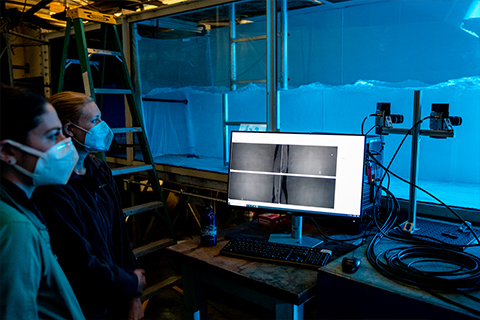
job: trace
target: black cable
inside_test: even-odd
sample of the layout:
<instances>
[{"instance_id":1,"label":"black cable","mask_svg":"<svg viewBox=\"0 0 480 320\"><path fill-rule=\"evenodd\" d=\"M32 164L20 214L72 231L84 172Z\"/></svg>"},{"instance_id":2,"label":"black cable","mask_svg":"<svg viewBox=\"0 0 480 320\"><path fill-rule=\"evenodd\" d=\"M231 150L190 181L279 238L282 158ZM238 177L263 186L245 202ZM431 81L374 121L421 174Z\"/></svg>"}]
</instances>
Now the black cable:
<instances>
[{"instance_id":1,"label":"black cable","mask_svg":"<svg viewBox=\"0 0 480 320\"><path fill-rule=\"evenodd\" d=\"M382 231L376 234L369 244L367 250L367 259L374 268L385 276L404 283L412 284L446 302L451 303L470 312L477 314L476 309L466 306L435 293L431 290L447 291L462 294L466 291L477 290L480 286L480 258L473 255L455 250L448 249L444 246L432 244L417 246L405 246L393 248L382 252L378 254L375 253L375 248L383 237L387 234L388 227L379 229ZM447 264L458 267L447 272L443 271L426 271L415 266L427 263L433 263L434 260L444 266ZM391 221L387 221L384 225L391 227L393 222L393 216ZM405 238L400 240L407 243L415 243L415 241L405 241ZM472 296L466 296L472 300L477 300Z\"/></svg>"},{"instance_id":2,"label":"black cable","mask_svg":"<svg viewBox=\"0 0 480 320\"><path fill-rule=\"evenodd\" d=\"M376 125L375 125L369 129L365 134L366 135L368 135L370 132L371 131L375 128L380 126Z\"/></svg>"},{"instance_id":3,"label":"black cable","mask_svg":"<svg viewBox=\"0 0 480 320\"><path fill-rule=\"evenodd\" d=\"M370 115L366 117L365 117L362 122L361 127L361 133L363 136L363 129L365 121L367 120L369 116L372 116Z\"/></svg>"},{"instance_id":4,"label":"black cable","mask_svg":"<svg viewBox=\"0 0 480 320\"><path fill-rule=\"evenodd\" d=\"M420 120L411 127L404 136L402 140L396 150L389 163L386 168L381 165L381 166L385 171L378 185L382 185L384 179L387 173L387 172L392 164L398 153L406 139L410 134L412 130L422 123L425 119L432 118L432 116L428 116ZM376 198L379 188L377 188L377 193L376 191L375 196ZM372 156L368 149L367 152L370 156ZM379 163L376 159L376 158L373 157L376 162Z\"/></svg>"},{"instance_id":5,"label":"black cable","mask_svg":"<svg viewBox=\"0 0 480 320\"><path fill-rule=\"evenodd\" d=\"M468 291L476 290L480 288L480 258L468 253L449 249L442 246L402 246L389 249L376 254L373 246L367 256L373 266L383 274L391 278L423 288L447 292ZM414 266L416 264L432 263L437 261L440 266L457 266L458 268L440 272L435 270L422 269ZM377 237L378 241L372 241L376 246L382 237Z\"/></svg>"},{"instance_id":6,"label":"black cable","mask_svg":"<svg viewBox=\"0 0 480 320\"><path fill-rule=\"evenodd\" d=\"M382 177L374 194L374 200L377 196L384 179L388 172L389 172L400 180L405 182L415 187L424 192L431 197L436 200L454 214L458 219L462 221L472 233L476 239L478 244L480 245L480 240L479 238L469 223L468 225L463 218L455 212L452 208L436 197L432 194L420 187L400 177L389 170L389 169L405 140L410 135L411 131L425 120L433 117L431 115L420 120L411 127L404 136L391 159L387 167L383 166L373 155L368 149L367 151L368 155L379 165L385 171ZM362 134L363 132L363 125L368 117L365 117L362 123ZM376 116L374 115L368 115L371 116Z\"/></svg>"},{"instance_id":7,"label":"black cable","mask_svg":"<svg viewBox=\"0 0 480 320\"><path fill-rule=\"evenodd\" d=\"M384 180L387 175L389 167L391 166L398 152L411 131L419 124L422 122L420 121L419 121L408 131L397 148L388 165L387 168L380 166L384 170L384 174L382 176L374 193L374 198L375 200L378 195L379 190L380 191ZM368 149L367 152L372 159L378 164L380 164L380 163Z\"/></svg>"},{"instance_id":8,"label":"black cable","mask_svg":"<svg viewBox=\"0 0 480 320\"><path fill-rule=\"evenodd\" d=\"M328 240L340 242L345 242L352 241L365 238L369 236L367 235L368 236L363 235L350 238L346 239L339 239L333 238L329 236L322 232L320 225L318 224L314 218L310 216L310 217L317 229L321 236ZM363 230L364 234L368 228L368 227Z\"/></svg>"},{"instance_id":9,"label":"black cable","mask_svg":"<svg viewBox=\"0 0 480 320\"><path fill-rule=\"evenodd\" d=\"M464 223L473 235L477 241L479 246L480 244L480 240L474 229L456 212L453 209L438 198L429 192L419 186L414 184L407 180L402 178L386 168L377 160L374 158L378 165L382 167L384 170L389 172L395 177L408 184L413 186L418 189L422 191L437 201L455 215L458 219ZM371 155L369 151L367 149L367 153ZM429 238L426 236L422 236L427 238ZM473 245L468 245L471 246Z\"/></svg>"},{"instance_id":10,"label":"black cable","mask_svg":"<svg viewBox=\"0 0 480 320\"><path fill-rule=\"evenodd\" d=\"M363 230L364 235L350 238L346 239L338 239L330 237L323 233L320 226L312 216L311 218L318 231L325 239L333 241L344 242L352 241L360 239L365 239L362 244L373 234L372 224L375 220L376 214L374 211L372 219ZM387 210L389 213L386 220L388 221L394 212L393 211L394 208L397 207L397 212L398 214L399 207L398 200L396 206L394 202L392 205L392 210ZM393 203L393 197L396 201L396 199L390 191L386 190L389 194L387 196L387 200L391 198ZM396 220L396 216L395 218L391 224L393 224ZM377 225L377 228L381 229L383 228Z\"/></svg>"},{"instance_id":11,"label":"black cable","mask_svg":"<svg viewBox=\"0 0 480 320\"><path fill-rule=\"evenodd\" d=\"M367 119L368 119L368 117L376 116L376 114L370 114L370 115L364 118L361 125L361 134L364 135L363 130L364 124ZM377 126L376 124L374 127Z\"/></svg>"},{"instance_id":12,"label":"black cable","mask_svg":"<svg viewBox=\"0 0 480 320\"><path fill-rule=\"evenodd\" d=\"M387 188L381 187L387 194L387 204L390 212L384 224L380 226L375 214L374 219L379 231L371 240L367 249L367 259L372 266L383 275L401 282L414 285L440 299L451 304L475 314L480 314L477 309L459 303L434 292L432 290L453 292L458 294L462 294L474 301L479 302L476 297L466 295L465 291L477 290L480 286L480 258L470 254L447 248L446 246L431 243L419 245L402 246L386 250L376 255L375 248L383 237L391 238L387 233L394 225L400 206L395 196ZM447 271L423 270L421 266L427 263L438 263L442 266L448 265L453 268ZM417 244L422 242L416 240L398 239L407 244Z\"/></svg>"}]
</instances>

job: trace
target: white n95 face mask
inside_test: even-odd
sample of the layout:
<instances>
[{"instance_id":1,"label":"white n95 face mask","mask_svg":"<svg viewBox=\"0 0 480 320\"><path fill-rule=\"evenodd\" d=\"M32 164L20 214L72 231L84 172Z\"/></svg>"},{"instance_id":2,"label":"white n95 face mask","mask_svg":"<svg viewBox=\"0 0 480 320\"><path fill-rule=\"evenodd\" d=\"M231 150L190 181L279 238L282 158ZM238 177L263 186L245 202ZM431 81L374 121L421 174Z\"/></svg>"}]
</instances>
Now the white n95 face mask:
<instances>
[{"instance_id":1,"label":"white n95 face mask","mask_svg":"<svg viewBox=\"0 0 480 320\"><path fill-rule=\"evenodd\" d=\"M12 164L18 171L32 178L34 186L45 185L66 184L79 158L78 154L70 138L64 140L57 143L45 152L41 152L35 149L11 140L5 140L10 144L28 153L39 157L33 173L16 164Z\"/></svg>"},{"instance_id":2,"label":"white n95 face mask","mask_svg":"<svg viewBox=\"0 0 480 320\"><path fill-rule=\"evenodd\" d=\"M83 144L74 138L76 142L83 146L87 152L91 153L94 152L100 152L109 150L111 144L114 136L113 132L104 120L93 127L89 131L77 125L72 123L76 127L86 132L87 133Z\"/></svg>"}]
</instances>

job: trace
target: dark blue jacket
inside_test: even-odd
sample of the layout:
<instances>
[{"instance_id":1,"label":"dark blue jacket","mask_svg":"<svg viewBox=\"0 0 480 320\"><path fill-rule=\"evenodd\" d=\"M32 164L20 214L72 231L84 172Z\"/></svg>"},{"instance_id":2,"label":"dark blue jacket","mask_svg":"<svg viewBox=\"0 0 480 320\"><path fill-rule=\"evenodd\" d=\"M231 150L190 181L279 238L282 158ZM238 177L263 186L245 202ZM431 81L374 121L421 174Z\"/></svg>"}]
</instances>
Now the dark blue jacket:
<instances>
[{"instance_id":1,"label":"dark blue jacket","mask_svg":"<svg viewBox=\"0 0 480 320\"><path fill-rule=\"evenodd\" d=\"M136 263L129 240L119 192L110 169L104 161L89 156L85 159L86 175L80 176L73 172L67 185L45 186L37 187L33 195L32 200L41 211L50 233L52 248L59 262L71 284L86 318L101 318L112 312L121 312L126 317L126 308L130 299L136 295L138 280L133 271L136 267Z\"/></svg>"}]
</instances>

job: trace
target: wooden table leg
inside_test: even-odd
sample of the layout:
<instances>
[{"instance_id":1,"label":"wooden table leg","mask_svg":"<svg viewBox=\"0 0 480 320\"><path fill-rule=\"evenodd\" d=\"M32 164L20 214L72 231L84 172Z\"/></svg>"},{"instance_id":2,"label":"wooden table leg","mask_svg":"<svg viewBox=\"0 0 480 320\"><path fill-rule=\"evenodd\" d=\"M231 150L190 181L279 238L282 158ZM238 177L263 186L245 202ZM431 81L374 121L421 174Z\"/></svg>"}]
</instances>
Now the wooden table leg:
<instances>
[{"instance_id":1,"label":"wooden table leg","mask_svg":"<svg viewBox=\"0 0 480 320\"><path fill-rule=\"evenodd\" d=\"M200 320L207 319L207 301L205 289L201 283L196 279L195 270L191 267L184 263L182 263L182 274L184 297L184 320Z\"/></svg>"}]
</instances>

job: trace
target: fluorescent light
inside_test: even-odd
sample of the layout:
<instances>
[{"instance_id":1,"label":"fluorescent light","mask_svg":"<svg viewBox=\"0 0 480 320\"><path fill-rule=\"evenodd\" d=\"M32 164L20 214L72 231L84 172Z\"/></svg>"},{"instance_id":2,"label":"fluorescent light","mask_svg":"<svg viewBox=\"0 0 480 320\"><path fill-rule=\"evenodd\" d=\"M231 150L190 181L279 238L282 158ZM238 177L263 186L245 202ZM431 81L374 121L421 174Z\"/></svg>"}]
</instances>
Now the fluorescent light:
<instances>
[{"instance_id":1,"label":"fluorescent light","mask_svg":"<svg viewBox=\"0 0 480 320\"><path fill-rule=\"evenodd\" d=\"M166 5L170 5L175 4L186 1L187 0L162 0L161 2Z\"/></svg>"},{"instance_id":2,"label":"fluorescent light","mask_svg":"<svg viewBox=\"0 0 480 320\"><path fill-rule=\"evenodd\" d=\"M476 0L472 2L472 3L460 26L461 29L477 38L479 38L480 28L480 1Z\"/></svg>"}]
</instances>

